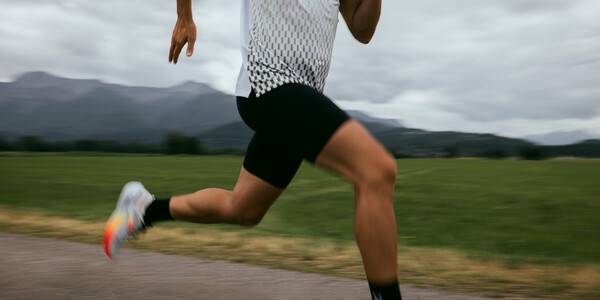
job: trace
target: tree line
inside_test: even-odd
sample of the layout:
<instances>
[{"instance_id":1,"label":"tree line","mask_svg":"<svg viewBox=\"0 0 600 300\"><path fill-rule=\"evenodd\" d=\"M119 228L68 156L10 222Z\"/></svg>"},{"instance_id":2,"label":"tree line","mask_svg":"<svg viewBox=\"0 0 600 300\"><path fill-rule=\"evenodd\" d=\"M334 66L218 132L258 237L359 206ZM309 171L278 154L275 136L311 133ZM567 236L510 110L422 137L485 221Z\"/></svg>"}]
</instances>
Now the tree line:
<instances>
[{"instance_id":1,"label":"tree line","mask_svg":"<svg viewBox=\"0 0 600 300\"><path fill-rule=\"evenodd\" d=\"M157 144L148 144L132 142L119 142L111 140L101 140L85 139L70 141L49 141L37 136L23 136L11 142L0 137L0 151L20 151L43 152L68 152L72 151L91 152L126 153L132 153L179 154L189 154L193 155L210 154L220 150L225 153L229 153L234 152L230 149L208 149L203 146L200 140L195 137L185 135L174 132L166 135L161 143Z\"/></svg>"},{"instance_id":2,"label":"tree line","mask_svg":"<svg viewBox=\"0 0 600 300\"><path fill-rule=\"evenodd\" d=\"M175 132L171 132L163 137L160 143L150 144L131 142L120 142L112 140L105 140L83 139L71 141L49 141L37 136L25 136L12 140L8 140L0 137L0 151L60 152L92 152L166 154L170 155L183 154L195 155L214 154L227 154L240 155L244 153L244 149L222 148L208 148L197 138ZM456 146L449 146L424 150L417 152L406 152L406 149L388 149L396 158L415 158L438 157L445 158L468 157L479 157L491 159L502 159L513 157L529 160L540 160L552 157L563 156L586 157L600 157L600 141L587 143L562 146L551 146L529 145L511 148L501 147L476 150L472 148L466 149Z\"/></svg>"},{"instance_id":3,"label":"tree line","mask_svg":"<svg viewBox=\"0 0 600 300\"><path fill-rule=\"evenodd\" d=\"M490 159L505 159L515 157L526 160L541 160L556 156L554 152L548 150L549 147L537 145L525 145L527 146L516 147L508 149L506 148L491 148L476 150L471 147L467 149L461 149L460 147L452 146L448 146L437 149L422 150L416 154L394 149L389 150L397 158L448 158L471 157L476 157Z\"/></svg>"}]
</instances>

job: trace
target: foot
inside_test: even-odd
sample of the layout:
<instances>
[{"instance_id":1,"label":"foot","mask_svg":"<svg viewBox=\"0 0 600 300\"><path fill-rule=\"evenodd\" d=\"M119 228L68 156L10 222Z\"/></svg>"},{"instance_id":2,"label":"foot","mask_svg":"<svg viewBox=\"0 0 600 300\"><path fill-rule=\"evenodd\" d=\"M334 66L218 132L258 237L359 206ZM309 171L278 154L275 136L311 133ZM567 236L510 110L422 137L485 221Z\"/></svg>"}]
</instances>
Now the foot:
<instances>
[{"instance_id":1,"label":"foot","mask_svg":"<svg viewBox=\"0 0 600 300\"><path fill-rule=\"evenodd\" d=\"M104 251L109 258L112 258L126 240L133 237L145 228L143 220L146 208L154 200L154 196L147 191L141 183L137 182L129 182L123 188L119 197L116 207L107 222L104 231Z\"/></svg>"}]
</instances>

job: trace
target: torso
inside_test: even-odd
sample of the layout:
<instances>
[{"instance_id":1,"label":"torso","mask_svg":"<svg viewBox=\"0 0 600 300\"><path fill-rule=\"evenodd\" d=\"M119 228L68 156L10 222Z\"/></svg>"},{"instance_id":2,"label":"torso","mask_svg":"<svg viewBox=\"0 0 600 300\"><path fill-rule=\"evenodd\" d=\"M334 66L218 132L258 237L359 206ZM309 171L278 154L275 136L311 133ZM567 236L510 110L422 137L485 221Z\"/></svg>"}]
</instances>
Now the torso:
<instances>
[{"instance_id":1,"label":"torso","mask_svg":"<svg viewBox=\"0 0 600 300\"><path fill-rule=\"evenodd\" d=\"M287 83L301 83L312 87L319 91L323 91L330 64L338 19L339 0L242 0L242 55L244 59L236 90L237 96L248 97L252 88L255 92L257 97L277 87Z\"/></svg>"}]
</instances>

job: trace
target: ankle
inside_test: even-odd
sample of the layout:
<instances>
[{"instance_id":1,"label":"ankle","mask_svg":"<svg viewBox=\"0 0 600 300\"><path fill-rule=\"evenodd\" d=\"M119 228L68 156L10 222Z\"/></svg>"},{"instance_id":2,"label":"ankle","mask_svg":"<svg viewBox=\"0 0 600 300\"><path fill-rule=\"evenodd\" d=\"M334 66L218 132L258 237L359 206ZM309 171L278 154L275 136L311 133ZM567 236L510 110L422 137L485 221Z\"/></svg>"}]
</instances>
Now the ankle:
<instances>
[{"instance_id":1,"label":"ankle","mask_svg":"<svg viewBox=\"0 0 600 300\"><path fill-rule=\"evenodd\" d=\"M174 220L174 219L170 212L170 204L171 198L167 198L165 199L157 199L151 202L149 206L146 209L143 220L145 227L151 227L155 222L164 221Z\"/></svg>"},{"instance_id":2,"label":"ankle","mask_svg":"<svg viewBox=\"0 0 600 300\"><path fill-rule=\"evenodd\" d=\"M402 300L402 298L397 280L385 283L377 283L369 282L369 286L371 294L373 300Z\"/></svg>"}]
</instances>

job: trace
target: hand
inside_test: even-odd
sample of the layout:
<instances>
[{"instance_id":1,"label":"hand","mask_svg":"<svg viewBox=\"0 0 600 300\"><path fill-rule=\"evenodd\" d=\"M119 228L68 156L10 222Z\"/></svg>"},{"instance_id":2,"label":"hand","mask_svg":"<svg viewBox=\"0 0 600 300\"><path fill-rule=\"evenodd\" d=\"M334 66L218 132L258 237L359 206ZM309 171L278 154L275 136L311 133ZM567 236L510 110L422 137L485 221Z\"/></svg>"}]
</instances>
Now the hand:
<instances>
[{"instance_id":1,"label":"hand","mask_svg":"<svg viewBox=\"0 0 600 300\"><path fill-rule=\"evenodd\" d=\"M169 55L169 62L172 62L173 64L177 64L180 53L182 49L187 42L187 49L186 53L187 57L191 57L193 53L196 39L196 27L192 19L179 18L175 26L173 31Z\"/></svg>"}]
</instances>

